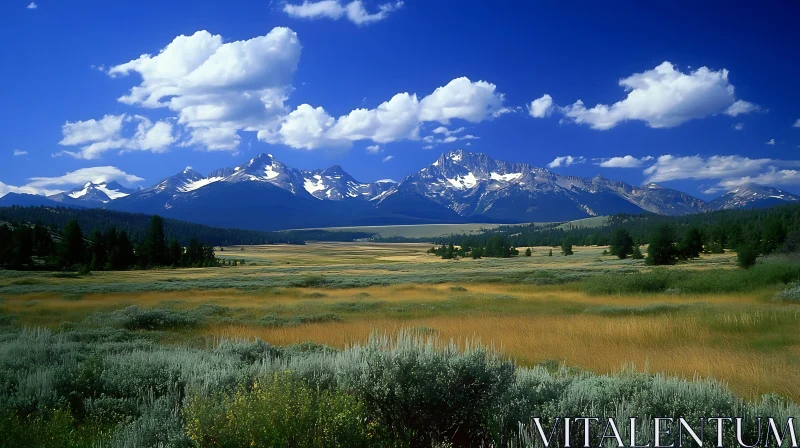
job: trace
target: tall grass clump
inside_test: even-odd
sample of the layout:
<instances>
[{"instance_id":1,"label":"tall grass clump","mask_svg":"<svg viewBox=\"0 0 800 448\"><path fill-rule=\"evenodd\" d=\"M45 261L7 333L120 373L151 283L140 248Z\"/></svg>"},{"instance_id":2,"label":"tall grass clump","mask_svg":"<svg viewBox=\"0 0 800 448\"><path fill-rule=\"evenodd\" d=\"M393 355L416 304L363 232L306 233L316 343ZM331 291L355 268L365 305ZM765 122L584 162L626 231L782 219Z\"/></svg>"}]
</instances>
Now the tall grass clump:
<instances>
[{"instance_id":1,"label":"tall grass clump","mask_svg":"<svg viewBox=\"0 0 800 448\"><path fill-rule=\"evenodd\" d=\"M745 292L768 286L791 283L800 280L800 264L778 259L759 263L747 270L716 269L712 270L693 270L661 268L646 272L627 274L610 274L588 278L583 284L584 290L590 294L627 294L660 293L669 290L677 290L683 293L703 294L708 293L726 293Z\"/></svg>"},{"instance_id":2,"label":"tall grass clump","mask_svg":"<svg viewBox=\"0 0 800 448\"><path fill-rule=\"evenodd\" d=\"M276 374L272 377L258 380L251 384L237 388L233 394L194 395L187 399L183 411L187 436L196 446L205 447L287 446L308 447L341 447L370 446L371 438L366 419L367 414L361 401L355 397L337 390L324 390L310 386L306 382L287 375Z\"/></svg>"},{"instance_id":3,"label":"tall grass clump","mask_svg":"<svg viewBox=\"0 0 800 448\"><path fill-rule=\"evenodd\" d=\"M143 309L134 305L118 311L111 313L109 317L126 329L131 330L156 330L187 327L198 325L198 319L188 313L181 311L160 308L152 309Z\"/></svg>"},{"instance_id":4,"label":"tall grass clump","mask_svg":"<svg viewBox=\"0 0 800 448\"><path fill-rule=\"evenodd\" d=\"M634 316L657 315L678 312L687 308L687 306L683 304L654 303L643 306L629 306L603 305L591 306L584 309L584 313L589 314L593 314L609 316Z\"/></svg>"}]
</instances>

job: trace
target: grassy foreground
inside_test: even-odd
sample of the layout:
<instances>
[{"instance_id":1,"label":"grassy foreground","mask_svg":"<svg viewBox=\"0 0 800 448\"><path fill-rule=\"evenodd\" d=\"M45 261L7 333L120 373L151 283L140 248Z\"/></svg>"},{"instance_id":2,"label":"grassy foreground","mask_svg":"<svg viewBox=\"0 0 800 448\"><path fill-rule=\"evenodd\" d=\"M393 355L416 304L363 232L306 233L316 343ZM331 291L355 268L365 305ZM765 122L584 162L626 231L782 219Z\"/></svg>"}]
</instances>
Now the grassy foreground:
<instances>
[{"instance_id":1,"label":"grassy foreground","mask_svg":"<svg viewBox=\"0 0 800 448\"><path fill-rule=\"evenodd\" d=\"M533 248L534 256L509 259L443 260L423 254L429 246L409 244L338 244L228 248L217 255L246 260L246 267L97 273L88 277L41 273L0 272L0 433L15 435L0 446L22 446L12 441L46 438L36 446L225 446L270 446L274 441L291 440L293 446L424 446L440 442L467 445L480 442L525 445L530 418L564 415L656 416L691 415L800 415L795 403L800 402L800 290L790 283L800 280L800 263L792 259L771 259L746 272L735 267L733 254L714 255L671 268L651 270L637 261L602 256L602 247L577 247L574 257L547 256L549 248Z\"/></svg>"}]
</instances>

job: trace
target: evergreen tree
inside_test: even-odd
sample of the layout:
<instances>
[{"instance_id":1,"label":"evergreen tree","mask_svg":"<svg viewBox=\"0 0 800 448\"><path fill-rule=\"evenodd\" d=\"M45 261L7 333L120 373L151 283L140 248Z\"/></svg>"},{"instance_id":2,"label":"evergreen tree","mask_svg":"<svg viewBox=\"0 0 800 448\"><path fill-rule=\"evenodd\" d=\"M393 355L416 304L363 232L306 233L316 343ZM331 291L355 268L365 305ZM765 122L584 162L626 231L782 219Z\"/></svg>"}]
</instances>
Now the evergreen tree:
<instances>
[{"instance_id":1,"label":"evergreen tree","mask_svg":"<svg viewBox=\"0 0 800 448\"><path fill-rule=\"evenodd\" d=\"M698 228L694 226L690 226L687 230L680 248L680 254L682 258L689 259L699 258L700 254L703 250L703 237Z\"/></svg>"},{"instance_id":2,"label":"evergreen tree","mask_svg":"<svg viewBox=\"0 0 800 448\"><path fill-rule=\"evenodd\" d=\"M548 256L552 257L553 253L552 254L552 249L550 249L548 255Z\"/></svg>"},{"instance_id":3,"label":"evergreen tree","mask_svg":"<svg viewBox=\"0 0 800 448\"><path fill-rule=\"evenodd\" d=\"M718 241L712 241L709 248L709 252L712 254L721 254L725 253L724 247L722 243Z\"/></svg>"},{"instance_id":4,"label":"evergreen tree","mask_svg":"<svg viewBox=\"0 0 800 448\"><path fill-rule=\"evenodd\" d=\"M180 245L176 239L172 239L169 246L169 263L173 266L180 266L182 261L183 255L183 249Z\"/></svg>"},{"instance_id":5,"label":"evergreen tree","mask_svg":"<svg viewBox=\"0 0 800 448\"><path fill-rule=\"evenodd\" d=\"M761 253L768 254L773 252L782 245L786 238L786 232L783 224L780 219L776 217L772 217L765 222L761 236Z\"/></svg>"},{"instance_id":6,"label":"evergreen tree","mask_svg":"<svg viewBox=\"0 0 800 448\"><path fill-rule=\"evenodd\" d=\"M644 259L645 258L640 249L639 245L637 244L638 245L634 245L633 250L631 257L632 258L636 260Z\"/></svg>"},{"instance_id":7,"label":"evergreen tree","mask_svg":"<svg viewBox=\"0 0 800 448\"><path fill-rule=\"evenodd\" d=\"M528 257L532 256L532 252L530 248L527 248L525 252L525 256Z\"/></svg>"},{"instance_id":8,"label":"evergreen tree","mask_svg":"<svg viewBox=\"0 0 800 448\"><path fill-rule=\"evenodd\" d=\"M105 239L99 230L94 230L90 239L90 247L91 257L90 270L102 270L106 263L106 257L107 249L105 245Z\"/></svg>"},{"instance_id":9,"label":"evergreen tree","mask_svg":"<svg viewBox=\"0 0 800 448\"><path fill-rule=\"evenodd\" d=\"M119 234L117 238L118 241L116 251L116 260L112 262L113 268L119 270L128 269L134 266L137 260L134 251L134 247L130 240L129 240L127 232L123 230Z\"/></svg>"},{"instance_id":10,"label":"evergreen tree","mask_svg":"<svg viewBox=\"0 0 800 448\"><path fill-rule=\"evenodd\" d=\"M13 254L13 247L12 243L13 239L13 232L9 226L5 224L0 223L0 265L5 265L12 262Z\"/></svg>"},{"instance_id":11,"label":"evergreen tree","mask_svg":"<svg viewBox=\"0 0 800 448\"><path fill-rule=\"evenodd\" d=\"M678 253L675 244L674 230L667 223L658 227L654 233L648 248L646 260L646 264L651 265L671 265L676 263L678 258Z\"/></svg>"},{"instance_id":12,"label":"evergreen tree","mask_svg":"<svg viewBox=\"0 0 800 448\"><path fill-rule=\"evenodd\" d=\"M752 246L745 245L740 248L737 253L737 265L743 269L747 269L753 266L756 262L758 255L758 251Z\"/></svg>"},{"instance_id":13,"label":"evergreen tree","mask_svg":"<svg viewBox=\"0 0 800 448\"><path fill-rule=\"evenodd\" d=\"M33 232L29 226L25 225L19 225L13 232L12 244L13 246L13 264L16 266L20 266L29 264L32 262L31 258L33 255Z\"/></svg>"},{"instance_id":14,"label":"evergreen tree","mask_svg":"<svg viewBox=\"0 0 800 448\"><path fill-rule=\"evenodd\" d=\"M781 252L786 253L792 253L800 251L800 231L795 231L788 234L785 240L783 245L780 249Z\"/></svg>"},{"instance_id":15,"label":"evergreen tree","mask_svg":"<svg viewBox=\"0 0 800 448\"><path fill-rule=\"evenodd\" d=\"M86 259L86 248L81 229L76 220L69 221L64 229L60 246L59 251L62 266L70 267L79 264L85 263Z\"/></svg>"},{"instance_id":16,"label":"evergreen tree","mask_svg":"<svg viewBox=\"0 0 800 448\"><path fill-rule=\"evenodd\" d=\"M634 247L633 240L628 231L622 228L618 228L614 233L612 237L611 252L612 255L616 255L620 259L626 259L629 255L633 254Z\"/></svg>"},{"instance_id":17,"label":"evergreen tree","mask_svg":"<svg viewBox=\"0 0 800 448\"><path fill-rule=\"evenodd\" d=\"M192 238L190 242L185 255L186 259L185 266L192 267L201 267L202 265L204 255L202 246L196 239Z\"/></svg>"},{"instance_id":18,"label":"evergreen tree","mask_svg":"<svg viewBox=\"0 0 800 448\"><path fill-rule=\"evenodd\" d=\"M562 241L561 248L563 255L568 256L573 254L573 246L569 239L570 238L565 237Z\"/></svg>"},{"instance_id":19,"label":"evergreen tree","mask_svg":"<svg viewBox=\"0 0 800 448\"><path fill-rule=\"evenodd\" d=\"M151 216L150 225L143 248L149 265L162 266L167 264L167 248L164 233L164 219L157 215Z\"/></svg>"},{"instance_id":20,"label":"evergreen tree","mask_svg":"<svg viewBox=\"0 0 800 448\"><path fill-rule=\"evenodd\" d=\"M50 230L44 226L37 223L33 228L33 249L34 255L45 258L47 264L55 264L54 256L56 251L56 248L50 233Z\"/></svg>"}]
</instances>

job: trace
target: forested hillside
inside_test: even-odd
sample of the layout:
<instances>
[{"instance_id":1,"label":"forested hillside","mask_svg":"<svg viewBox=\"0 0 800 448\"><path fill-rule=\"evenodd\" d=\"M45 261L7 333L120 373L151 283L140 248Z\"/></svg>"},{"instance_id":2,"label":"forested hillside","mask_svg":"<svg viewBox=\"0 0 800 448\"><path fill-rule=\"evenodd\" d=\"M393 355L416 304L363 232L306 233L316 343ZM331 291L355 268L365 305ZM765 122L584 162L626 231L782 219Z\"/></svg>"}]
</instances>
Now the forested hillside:
<instances>
[{"instance_id":1,"label":"forested hillside","mask_svg":"<svg viewBox=\"0 0 800 448\"><path fill-rule=\"evenodd\" d=\"M69 221L75 220L88 236L96 230L105 233L114 227L118 231L125 231L132 241L141 241L145 238L150 222L150 215L136 214L112 211L103 209L81 209L54 207L2 207L0 211L0 222L37 224L57 230L63 229ZM187 245L192 238L213 245L266 244L284 243L295 244L304 244L303 239L292 232L268 232L218 228L169 219L164 219L165 238L169 241L175 239L182 245Z\"/></svg>"},{"instance_id":2,"label":"forested hillside","mask_svg":"<svg viewBox=\"0 0 800 448\"><path fill-rule=\"evenodd\" d=\"M718 244L725 248L733 249L743 245L756 246L764 253L768 253L787 243L794 251L800 239L800 204L790 204L761 209L729 210L681 216L668 216L651 214L637 215L620 214L610 217L608 224L600 227L563 228L560 224L545 226L524 225L516 226L501 226L479 235L455 235L423 240L437 244L466 245L472 247L483 246L492 235L498 234L507 236L514 247L537 246L560 246L566 239L576 245L607 245L611 243L612 236L617 229L625 229L637 244L648 244L657 228L666 224L673 227L678 234L683 234L688 228L695 228L699 230L706 245ZM395 237L393 241L401 240Z\"/></svg>"}]
</instances>

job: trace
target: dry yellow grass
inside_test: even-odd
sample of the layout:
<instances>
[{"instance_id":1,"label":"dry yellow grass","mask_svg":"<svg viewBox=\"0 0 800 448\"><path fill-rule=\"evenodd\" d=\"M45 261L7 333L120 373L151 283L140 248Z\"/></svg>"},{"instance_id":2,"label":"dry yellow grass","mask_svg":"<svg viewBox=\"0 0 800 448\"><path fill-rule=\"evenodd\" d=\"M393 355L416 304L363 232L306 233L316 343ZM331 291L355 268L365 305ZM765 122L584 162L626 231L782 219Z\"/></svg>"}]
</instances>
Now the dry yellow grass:
<instances>
[{"instance_id":1,"label":"dry yellow grass","mask_svg":"<svg viewBox=\"0 0 800 448\"><path fill-rule=\"evenodd\" d=\"M667 316L611 318L596 316L504 316L476 315L471 316L450 316L405 320L378 318L361 319L342 322L311 324L295 327L264 328L238 325L213 327L208 330L208 335L242 338L257 338L280 345L312 341L340 348L352 343L365 341L373 330L393 334L402 328L425 327L435 329L444 340L478 340L501 350L522 364L530 364L548 360L554 360L585 369L606 373L618 371L627 364L653 372L663 372L685 378L708 377L727 382L737 394L752 399L766 393L777 393L797 401L800 397L800 371L797 367L798 348L791 353L760 352L743 350L739 345L727 347L715 339L719 338L693 318L676 318Z\"/></svg>"},{"instance_id":2,"label":"dry yellow grass","mask_svg":"<svg viewBox=\"0 0 800 448\"><path fill-rule=\"evenodd\" d=\"M52 285L77 285L118 284L213 279L232 286L224 289L84 294L80 300L66 300L58 293L29 293L6 296L1 306L23 325L56 327L63 321L79 321L93 312L130 306L155 307L167 302L175 308L193 308L209 302L229 307L235 324L200 326L189 336L257 337L276 345L313 341L337 347L365 341L372 331L393 333L407 327L430 327L446 340L479 339L502 350L524 365L551 359L598 372L612 372L630 364L691 379L696 376L711 377L729 383L738 394L751 399L762 393L778 393L800 402L800 339L795 330L800 320L800 310L765 302L774 289L740 294L691 295L591 296L569 286L508 285L496 283L465 283L466 291L452 290L453 284L404 284L346 289L282 288L276 291L235 289L238 280L303 274L331 276L397 275L397 269L423 273L437 269L474 273L479 266L483 275L504 274L507 269L613 271L617 269L646 269L639 260L622 260L601 256L604 247L577 247L575 257L546 256L550 248L535 247L533 256L506 260L442 260L424 253L431 246L418 244L322 243L303 246L257 246L225 249L219 256L247 260L258 265L229 268L95 273L91 278L69 279L45 278L40 281ZM283 316L335 311L343 321L268 328L256 323L269 312ZM686 304L680 311L644 316L617 316L584 313L585 308L602 306L641 307L653 304ZM735 268L732 254L706 256L692 268ZM336 303L380 302L382 306L352 311L336 311ZM9 278L1 282L11 284L19 279Z\"/></svg>"}]
</instances>

